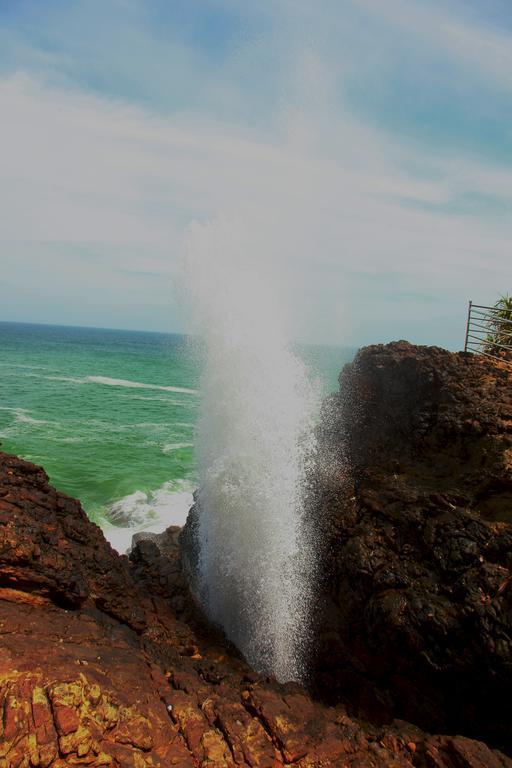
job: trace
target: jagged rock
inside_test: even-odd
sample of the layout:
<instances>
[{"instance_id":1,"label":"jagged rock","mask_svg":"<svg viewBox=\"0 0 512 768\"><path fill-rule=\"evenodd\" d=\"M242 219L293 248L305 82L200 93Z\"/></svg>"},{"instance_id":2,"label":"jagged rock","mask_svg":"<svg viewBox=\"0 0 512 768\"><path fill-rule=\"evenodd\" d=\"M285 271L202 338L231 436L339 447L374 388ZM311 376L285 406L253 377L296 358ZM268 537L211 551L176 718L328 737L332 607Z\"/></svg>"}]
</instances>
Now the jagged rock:
<instances>
[{"instance_id":1,"label":"jagged rock","mask_svg":"<svg viewBox=\"0 0 512 768\"><path fill-rule=\"evenodd\" d=\"M178 616L188 609L190 613L191 605L187 582L181 568L180 547L179 542L182 529L178 526L171 526L159 534L144 532L137 533L133 536L130 557L132 572L139 584L144 584L148 594L154 598L158 596L171 601L171 606Z\"/></svg>"},{"instance_id":2,"label":"jagged rock","mask_svg":"<svg viewBox=\"0 0 512 768\"><path fill-rule=\"evenodd\" d=\"M320 431L320 471L314 480L310 513L321 530L323 570L319 587L322 597L316 619L318 656L315 671L315 686L329 701L348 700L354 711L383 720L399 716L432 730L443 730L483 739L508 750L512 749L512 716L508 701L512 675L512 368L470 355L400 343L364 348L340 375L340 392L326 401ZM437 747L434 739L425 754L434 766L455 747Z\"/></svg>"},{"instance_id":3,"label":"jagged rock","mask_svg":"<svg viewBox=\"0 0 512 768\"><path fill-rule=\"evenodd\" d=\"M185 525L182 529L179 542L181 557L182 569L191 590L193 594L197 595L200 593L199 582L199 559L200 555L199 532L199 512L198 493L194 494L194 503L189 511Z\"/></svg>"}]
</instances>

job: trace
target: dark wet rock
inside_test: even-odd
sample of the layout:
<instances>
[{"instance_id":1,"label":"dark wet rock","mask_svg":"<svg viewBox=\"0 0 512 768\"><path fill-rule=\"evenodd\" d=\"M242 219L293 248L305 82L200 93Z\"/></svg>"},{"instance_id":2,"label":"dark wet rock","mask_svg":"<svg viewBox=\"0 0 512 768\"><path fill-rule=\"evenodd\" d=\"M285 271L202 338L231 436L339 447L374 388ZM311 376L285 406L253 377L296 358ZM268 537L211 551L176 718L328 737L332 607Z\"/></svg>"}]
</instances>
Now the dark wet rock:
<instances>
[{"instance_id":1,"label":"dark wet rock","mask_svg":"<svg viewBox=\"0 0 512 768\"><path fill-rule=\"evenodd\" d=\"M180 545L182 568L192 593L199 595L200 591L199 584L199 560L200 554L199 531L199 510L198 493L194 494L194 503L189 511L185 525L182 530L180 537Z\"/></svg>"},{"instance_id":2,"label":"dark wet rock","mask_svg":"<svg viewBox=\"0 0 512 768\"><path fill-rule=\"evenodd\" d=\"M432 736L403 721L377 726L350 716L343 704L331 707L314 700L297 684L281 685L258 676L205 625L190 621L179 558L177 529L172 528L158 538L144 537L134 543L130 560L113 552L98 528L87 519L78 502L54 491L41 468L0 452L0 767L5 768L63 768L81 766L121 768L233 768L328 767L374 768L512 768L512 761L481 743L460 737Z\"/></svg>"},{"instance_id":3,"label":"dark wet rock","mask_svg":"<svg viewBox=\"0 0 512 768\"><path fill-rule=\"evenodd\" d=\"M129 556L132 568L132 572L139 584L143 584L148 593L154 597L158 596L171 601L172 608L179 615L189 608L191 604L187 582L182 572L179 540L182 527L171 526L160 534L141 532L134 535L132 541L132 547Z\"/></svg>"},{"instance_id":4,"label":"dark wet rock","mask_svg":"<svg viewBox=\"0 0 512 768\"><path fill-rule=\"evenodd\" d=\"M326 400L320 432L321 458L310 512L322 531L321 599L316 618L318 656L314 672L316 688L328 701L350 701L351 710L384 722L398 716L430 729L461 733L512 749L512 716L508 701L512 675L512 368L467 354L399 343L362 349L340 375L340 392ZM431 760L433 765L449 753L444 746Z\"/></svg>"}]
</instances>

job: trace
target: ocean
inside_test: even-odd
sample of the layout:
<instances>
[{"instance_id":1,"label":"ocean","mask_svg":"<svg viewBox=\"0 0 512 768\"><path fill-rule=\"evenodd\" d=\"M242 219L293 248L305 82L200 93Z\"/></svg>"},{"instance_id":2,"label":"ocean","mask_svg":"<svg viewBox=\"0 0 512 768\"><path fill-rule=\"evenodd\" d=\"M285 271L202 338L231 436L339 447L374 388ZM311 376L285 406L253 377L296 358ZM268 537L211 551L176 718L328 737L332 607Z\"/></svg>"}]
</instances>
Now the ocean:
<instances>
[{"instance_id":1,"label":"ocean","mask_svg":"<svg viewBox=\"0 0 512 768\"><path fill-rule=\"evenodd\" d=\"M89 517L101 526L110 542L120 551L128 549L133 532L146 529L159 531L171 524L184 524L197 480L194 452L194 435L200 399L201 348L197 340L183 335L0 322L0 448L43 466L56 488L80 500ZM337 377L342 365L353 357L354 349L299 345L294 351L306 364L309 374L318 381L324 394L337 389Z\"/></svg>"}]
</instances>

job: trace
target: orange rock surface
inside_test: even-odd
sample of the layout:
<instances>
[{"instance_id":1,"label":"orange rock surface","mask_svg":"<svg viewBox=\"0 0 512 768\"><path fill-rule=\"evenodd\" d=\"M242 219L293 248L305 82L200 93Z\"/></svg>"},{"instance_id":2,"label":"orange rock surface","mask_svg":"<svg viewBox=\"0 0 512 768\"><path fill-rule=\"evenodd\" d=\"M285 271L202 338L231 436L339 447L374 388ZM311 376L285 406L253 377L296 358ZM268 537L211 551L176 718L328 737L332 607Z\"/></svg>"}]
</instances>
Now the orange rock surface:
<instances>
[{"instance_id":1,"label":"orange rock surface","mask_svg":"<svg viewBox=\"0 0 512 768\"><path fill-rule=\"evenodd\" d=\"M165 559L145 541L146 556L131 561L113 551L97 527L89 521L78 502L52 489L42 468L0 452L0 768L67 768L73 766L109 766L113 768L200 768L282 768L364 767L495 768L512 767L512 760L480 743L460 737L431 736L401 720L381 727L349 717L344 706L329 707L314 700L297 684L282 685L259 677L194 612L180 571L176 528L168 531L168 551Z\"/></svg>"}]
</instances>

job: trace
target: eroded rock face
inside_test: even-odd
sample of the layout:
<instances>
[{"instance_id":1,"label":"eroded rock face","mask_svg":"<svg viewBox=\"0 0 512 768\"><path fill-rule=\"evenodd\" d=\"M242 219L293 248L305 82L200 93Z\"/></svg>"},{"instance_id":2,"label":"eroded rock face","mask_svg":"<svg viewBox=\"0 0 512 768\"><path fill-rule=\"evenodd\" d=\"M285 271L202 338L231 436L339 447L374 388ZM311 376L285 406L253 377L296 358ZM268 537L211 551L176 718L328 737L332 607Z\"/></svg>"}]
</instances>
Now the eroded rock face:
<instances>
[{"instance_id":1,"label":"eroded rock face","mask_svg":"<svg viewBox=\"0 0 512 768\"><path fill-rule=\"evenodd\" d=\"M401 343L364 348L340 375L340 393L326 401L321 431L322 468L315 482L311 514L319 521L323 539L322 603L317 617L318 639L316 690L329 693L329 700L348 699L356 710L383 719L399 716L434 730L445 729L485 739L510 750L512 743L512 711L508 703L512 674L512 368L480 358Z\"/></svg>"},{"instance_id":2,"label":"eroded rock face","mask_svg":"<svg viewBox=\"0 0 512 768\"><path fill-rule=\"evenodd\" d=\"M116 554L81 510L79 503L54 491L42 469L0 452L0 768L64 768L75 766L218 768L340 767L511 768L512 761L484 744L461 737L431 736L407 723L398 721L377 727L349 716L344 705L330 707L312 700L304 689L260 678L197 618L188 598L178 559L178 530L170 529L164 536L137 542L130 561Z\"/></svg>"}]
</instances>

